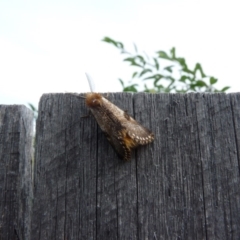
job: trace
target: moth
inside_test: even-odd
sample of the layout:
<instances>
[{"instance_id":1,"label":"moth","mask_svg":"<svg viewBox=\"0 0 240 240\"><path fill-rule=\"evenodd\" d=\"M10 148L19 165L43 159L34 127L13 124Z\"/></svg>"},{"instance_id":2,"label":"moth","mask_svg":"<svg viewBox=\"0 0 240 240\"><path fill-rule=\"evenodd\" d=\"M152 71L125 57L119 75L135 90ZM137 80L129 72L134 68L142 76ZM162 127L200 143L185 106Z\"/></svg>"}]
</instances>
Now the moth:
<instances>
[{"instance_id":1,"label":"moth","mask_svg":"<svg viewBox=\"0 0 240 240\"><path fill-rule=\"evenodd\" d=\"M145 145L151 143L154 139L154 135L151 131L144 127L135 120L125 111L119 108L104 97L98 93L90 92L92 93L86 93L85 98L86 106L88 107L95 118L99 126L106 136L108 140L116 151L123 159L127 161L131 159L131 153L132 149L137 147L141 145ZM89 81L90 83L90 77L86 74Z\"/></svg>"}]
</instances>

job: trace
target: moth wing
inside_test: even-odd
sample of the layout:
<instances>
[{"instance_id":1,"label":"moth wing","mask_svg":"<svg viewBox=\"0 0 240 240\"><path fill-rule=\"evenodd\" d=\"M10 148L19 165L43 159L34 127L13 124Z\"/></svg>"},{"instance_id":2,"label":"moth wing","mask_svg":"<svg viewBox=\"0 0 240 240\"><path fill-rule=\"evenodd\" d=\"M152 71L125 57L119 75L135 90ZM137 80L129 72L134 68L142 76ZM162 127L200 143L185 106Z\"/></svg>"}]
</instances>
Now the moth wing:
<instances>
[{"instance_id":1,"label":"moth wing","mask_svg":"<svg viewBox=\"0 0 240 240\"><path fill-rule=\"evenodd\" d=\"M130 160L131 156L131 150L139 145L144 145L149 143L153 141L154 140L154 136L152 132L146 128L144 127L131 117L125 112L124 113L124 118L121 118L121 121L119 121L110 113L108 114L107 121L107 128L105 132L105 136L106 135L108 140L118 153L120 155L125 159L123 160Z\"/></svg>"},{"instance_id":2,"label":"moth wing","mask_svg":"<svg viewBox=\"0 0 240 240\"><path fill-rule=\"evenodd\" d=\"M104 98L102 98L101 106L96 111L93 107L91 110L97 121L100 127L103 131L111 144L120 156L121 156L126 160L130 160L131 154L131 150L139 145L144 145L149 143L153 141L154 137L152 133L146 128L141 125L136 121L128 115L126 111L123 111L114 105Z\"/></svg>"},{"instance_id":3,"label":"moth wing","mask_svg":"<svg viewBox=\"0 0 240 240\"><path fill-rule=\"evenodd\" d=\"M127 134L139 145L144 145L149 143L153 141L154 140L154 136L152 132L146 128L144 127L135 120L133 118L129 117L129 119L123 122L125 123L121 124L126 128Z\"/></svg>"},{"instance_id":4,"label":"moth wing","mask_svg":"<svg viewBox=\"0 0 240 240\"><path fill-rule=\"evenodd\" d=\"M117 152L124 160L130 160L131 156L131 149L123 140L122 132L120 131L118 131L117 134L109 134L106 132L104 132L108 140L112 146Z\"/></svg>"}]
</instances>

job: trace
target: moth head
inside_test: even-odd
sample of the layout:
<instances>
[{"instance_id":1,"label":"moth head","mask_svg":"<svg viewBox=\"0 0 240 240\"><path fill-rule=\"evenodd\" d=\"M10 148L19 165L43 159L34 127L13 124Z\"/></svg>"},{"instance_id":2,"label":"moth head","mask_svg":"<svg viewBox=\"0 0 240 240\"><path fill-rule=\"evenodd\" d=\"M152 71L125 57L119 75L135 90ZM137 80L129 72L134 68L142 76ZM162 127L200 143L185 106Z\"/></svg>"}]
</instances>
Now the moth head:
<instances>
[{"instance_id":1,"label":"moth head","mask_svg":"<svg viewBox=\"0 0 240 240\"><path fill-rule=\"evenodd\" d=\"M91 108L93 108L98 107L102 105L102 98L101 94L95 93L87 93L86 96L86 105Z\"/></svg>"}]
</instances>

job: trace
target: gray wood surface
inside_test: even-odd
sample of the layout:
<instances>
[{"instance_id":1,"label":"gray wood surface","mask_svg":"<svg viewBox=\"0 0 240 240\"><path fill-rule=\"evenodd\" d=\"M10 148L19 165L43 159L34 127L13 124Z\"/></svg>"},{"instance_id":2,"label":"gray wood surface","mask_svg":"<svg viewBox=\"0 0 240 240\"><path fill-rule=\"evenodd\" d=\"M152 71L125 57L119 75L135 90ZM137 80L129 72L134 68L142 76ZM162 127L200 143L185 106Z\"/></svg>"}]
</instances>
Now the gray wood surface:
<instances>
[{"instance_id":1,"label":"gray wood surface","mask_svg":"<svg viewBox=\"0 0 240 240\"><path fill-rule=\"evenodd\" d=\"M84 101L68 94L46 94L42 96L39 107L39 117L37 123L36 147L34 176L34 195L31 230L31 239L168 239L240 239L240 188L239 165L240 133L240 94L147 94L141 93L135 94L117 93L108 95L109 100L132 115L138 121L153 131L155 135L155 139L153 143L134 150L131 162L123 162L114 151L97 124L93 116L86 118L80 118L88 113Z\"/></svg>"},{"instance_id":2,"label":"gray wood surface","mask_svg":"<svg viewBox=\"0 0 240 240\"><path fill-rule=\"evenodd\" d=\"M31 168L32 154L33 126L33 112L24 106L16 105L0 105L0 240L17 240L30 239L30 233L31 219L30 215L32 200L32 172Z\"/></svg>"}]
</instances>

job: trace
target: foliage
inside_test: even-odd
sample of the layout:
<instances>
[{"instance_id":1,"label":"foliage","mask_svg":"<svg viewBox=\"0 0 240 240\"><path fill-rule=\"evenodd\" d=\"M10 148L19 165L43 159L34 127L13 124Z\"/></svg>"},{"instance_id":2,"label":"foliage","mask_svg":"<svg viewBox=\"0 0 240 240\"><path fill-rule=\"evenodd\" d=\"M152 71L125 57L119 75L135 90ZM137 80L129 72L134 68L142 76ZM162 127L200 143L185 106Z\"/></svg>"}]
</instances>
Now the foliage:
<instances>
[{"instance_id":1,"label":"foliage","mask_svg":"<svg viewBox=\"0 0 240 240\"><path fill-rule=\"evenodd\" d=\"M168 53L164 51L157 51L155 56L151 57L144 53L142 54L139 53L136 45L134 45L135 51L134 53L128 52L124 47L123 43L114 40L108 37L104 37L103 41L110 44L114 46L120 50L122 54L126 55L123 61L130 63L130 66L134 66L136 70L133 73L130 81L127 86L121 78L119 80L123 88L123 91L128 92L126 91L136 92L140 91L141 87L139 80L143 83L144 92L163 92L167 93L174 92L179 92L183 93L190 92L224 92L231 87L225 87L221 89L216 89L215 85L219 79L205 74L202 67L200 63L196 64L193 70L189 69L185 59L181 57L177 57L176 53L176 49L173 47Z\"/></svg>"},{"instance_id":2,"label":"foliage","mask_svg":"<svg viewBox=\"0 0 240 240\"><path fill-rule=\"evenodd\" d=\"M38 115L38 110L37 109L33 104L29 103L28 104L29 108L33 111L34 115L34 119L36 120Z\"/></svg>"}]
</instances>

